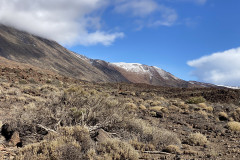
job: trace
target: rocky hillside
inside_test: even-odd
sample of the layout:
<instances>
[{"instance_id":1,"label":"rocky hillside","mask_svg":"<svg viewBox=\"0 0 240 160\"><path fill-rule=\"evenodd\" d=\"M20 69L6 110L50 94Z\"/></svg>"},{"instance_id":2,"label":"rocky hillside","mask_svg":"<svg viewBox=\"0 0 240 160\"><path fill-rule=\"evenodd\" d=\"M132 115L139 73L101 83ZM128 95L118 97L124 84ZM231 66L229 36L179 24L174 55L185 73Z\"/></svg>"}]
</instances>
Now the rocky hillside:
<instances>
[{"instance_id":1,"label":"rocky hillside","mask_svg":"<svg viewBox=\"0 0 240 160\"><path fill-rule=\"evenodd\" d=\"M186 87L188 84L188 82L182 80L163 70L157 67L144 65L136 63L114 63L110 65L112 66L121 73L130 81L134 83L143 83L155 85L164 86L165 86Z\"/></svg>"},{"instance_id":2,"label":"rocky hillside","mask_svg":"<svg viewBox=\"0 0 240 160\"><path fill-rule=\"evenodd\" d=\"M118 82L141 83L160 86L175 87L207 87L210 85L204 85L196 83L187 82L178 78L167 72L159 68L135 63L109 63L102 60L98 60L90 59L84 56L75 53L68 50L54 41L49 40L24 32L18 30L13 28L2 25L0 25L0 56L1 56L10 60L32 65L40 68L54 71L63 75L72 77L83 80L98 82Z\"/></svg>"},{"instance_id":3,"label":"rocky hillside","mask_svg":"<svg viewBox=\"0 0 240 160\"><path fill-rule=\"evenodd\" d=\"M94 83L66 77L27 65L0 58L0 159L7 160L37 160L50 159L61 160L65 159L74 160L84 159L88 160L123 159L135 160L142 159L151 160L164 159L170 160L181 159L223 159L240 160L239 144L240 132L240 108L239 104L240 90L209 88L176 88L158 87L145 84L113 83Z\"/></svg>"},{"instance_id":4,"label":"rocky hillside","mask_svg":"<svg viewBox=\"0 0 240 160\"><path fill-rule=\"evenodd\" d=\"M0 56L4 57L10 60L14 60L15 61L33 65L41 68L48 69L55 71L64 75L78 78L84 80L88 80L99 82L110 82L115 80L106 75L101 71L90 64L79 58L75 54L53 41L48 40L37 36L8 27L0 25Z\"/></svg>"}]
</instances>

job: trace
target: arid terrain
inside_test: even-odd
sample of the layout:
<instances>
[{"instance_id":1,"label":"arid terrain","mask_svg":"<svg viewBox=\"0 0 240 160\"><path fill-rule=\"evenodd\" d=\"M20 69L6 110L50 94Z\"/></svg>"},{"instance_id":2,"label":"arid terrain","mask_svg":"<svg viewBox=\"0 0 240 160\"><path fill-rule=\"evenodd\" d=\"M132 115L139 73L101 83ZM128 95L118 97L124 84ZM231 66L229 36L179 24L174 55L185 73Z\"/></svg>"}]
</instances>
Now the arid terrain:
<instances>
[{"instance_id":1,"label":"arid terrain","mask_svg":"<svg viewBox=\"0 0 240 160\"><path fill-rule=\"evenodd\" d=\"M144 84L114 83L94 83L66 77L31 66L1 59L0 68L0 123L1 127L0 150L0 159L30 160L35 159L67 159L71 160L84 159L163 159L240 159L239 139L240 135L240 112L239 101L240 91L222 88L172 88L152 86Z\"/></svg>"},{"instance_id":2,"label":"arid terrain","mask_svg":"<svg viewBox=\"0 0 240 160\"><path fill-rule=\"evenodd\" d=\"M0 141L0 159L33 160L37 159L42 160L75 160L86 159L95 160L100 159L104 160L147 159L174 159L178 160L185 159L240 159L239 139L240 133L240 90L235 90L204 83L185 81L159 68L136 63L111 63L101 60L96 60L71 52L55 42L9 27L0 25L0 34L0 126L1 130Z\"/></svg>"}]
</instances>

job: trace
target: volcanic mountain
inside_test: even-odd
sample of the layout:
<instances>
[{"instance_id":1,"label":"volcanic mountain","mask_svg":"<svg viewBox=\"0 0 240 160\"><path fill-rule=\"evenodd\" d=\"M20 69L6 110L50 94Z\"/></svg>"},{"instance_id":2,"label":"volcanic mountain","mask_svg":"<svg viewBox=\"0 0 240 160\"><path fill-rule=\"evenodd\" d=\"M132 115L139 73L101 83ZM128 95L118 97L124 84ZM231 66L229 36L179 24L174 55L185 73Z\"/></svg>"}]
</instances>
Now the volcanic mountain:
<instances>
[{"instance_id":1,"label":"volcanic mountain","mask_svg":"<svg viewBox=\"0 0 240 160\"><path fill-rule=\"evenodd\" d=\"M119 82L140 83L144 83L153 85L173 87L189 87L196 86L195 84L182 80L163 70L159 68L153 66L149 66L136 63L111 63L101 60L97 60L91 59L68 50L56 42L22 31L4 25L0 25L0 56L10 60L32 65L37 67L54 71L63 75L72 77L83 80L98 82Z\"/></svg>"}]
</instances>

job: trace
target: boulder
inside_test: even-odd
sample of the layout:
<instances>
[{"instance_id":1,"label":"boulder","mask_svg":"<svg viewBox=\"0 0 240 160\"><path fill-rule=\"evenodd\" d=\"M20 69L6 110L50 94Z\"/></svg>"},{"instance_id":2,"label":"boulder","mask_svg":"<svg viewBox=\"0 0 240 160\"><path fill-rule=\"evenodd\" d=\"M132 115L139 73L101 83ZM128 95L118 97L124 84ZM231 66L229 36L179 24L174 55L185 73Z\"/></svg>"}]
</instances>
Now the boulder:
<instances>
[{"instance_id":1,"label":"boulder","mask_svg":"<svg viewBox=\"0 0 240 160\"><path fill-rule=\"evenodd\" d=\"M98 132L98 136L97 134L96 140L99 142L104 142L110 138L111 138L110 134L102 129L99 129Z\"/></svg>"},{"instance_id":2,"label":"boulder","mask_svg":"<svg viewBox=\"0 0 240 160\"><path fill-rule=\"evenodd\" d=\"M7 123L5 124L1 127L1 135L4 136L7 141L10 140L14 132L11 126Z\"/></svg>"},{"instance_id":3,"label":"boulder","mask_svg":"<svg viewBox=\"0 0 240 160\"><path fill-rule=\"evenodd\" d=\"M18 131L15 131L11 137L11 139L9 141L9 146L13 146L14 148L16 146L21 147L21 142L20 138L19 133Z\"/></svg>"}]
</instances>

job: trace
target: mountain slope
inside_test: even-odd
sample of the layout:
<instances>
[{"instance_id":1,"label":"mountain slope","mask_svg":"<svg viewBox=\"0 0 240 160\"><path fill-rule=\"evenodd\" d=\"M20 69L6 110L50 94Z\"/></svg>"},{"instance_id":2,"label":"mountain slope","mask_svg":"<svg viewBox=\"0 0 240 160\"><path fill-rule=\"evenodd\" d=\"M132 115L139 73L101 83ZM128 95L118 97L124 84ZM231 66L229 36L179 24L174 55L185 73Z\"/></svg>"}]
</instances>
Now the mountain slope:
<instances>
[{"instance_id":1,"label":"mountain slope","mask_svg":"<svg viewBox=\"0 0 240 160\"><path fill-rule=\"evenodd\" d=\"M112 63L111 66L112 66L121 73L130 81L134 83L143 83L155 85L164 86L184 87L187 86L188 82L182 80L163 70L159 68L153 66L149 66L136 63Z\"/></svg>"},{"instance_id":2,"label":"mountain slope","mask_svg":"<svg viewBox=\"0 0 240 160\"><path fill-rule=\"evenodd\" d=\"M57 43L37 36L32 35L28 33L17 30L13 28L4 26L5 25L0 25L0 55L8 59L13 60L19 62L31 64L45 69L50 69L58 72L68 76L74 77L85 80L108 82L113 80L102 72L90 64L79 58L72 52L66 49Z\"/></svg>"},{"instance_id":3,"label":"mountain slope","mask_svg":"<svg viewBox=\"0 0 240 160\"><path fill-rule=\"evenodd\" d=\"M159 68L135 63L110 63L102 60L98 60L90 59L86 57L70 51L65 48L54 41L49 40L9 27L0 24L0 56L10 60L32 65L40 68L54 71L63 75L72 77L83 80L98 82L119 82L142 83L153 85L172 87L188 87L199 86L199 85L187 82L178 78L167 72Z\"/></svg>"}]
</instances>

